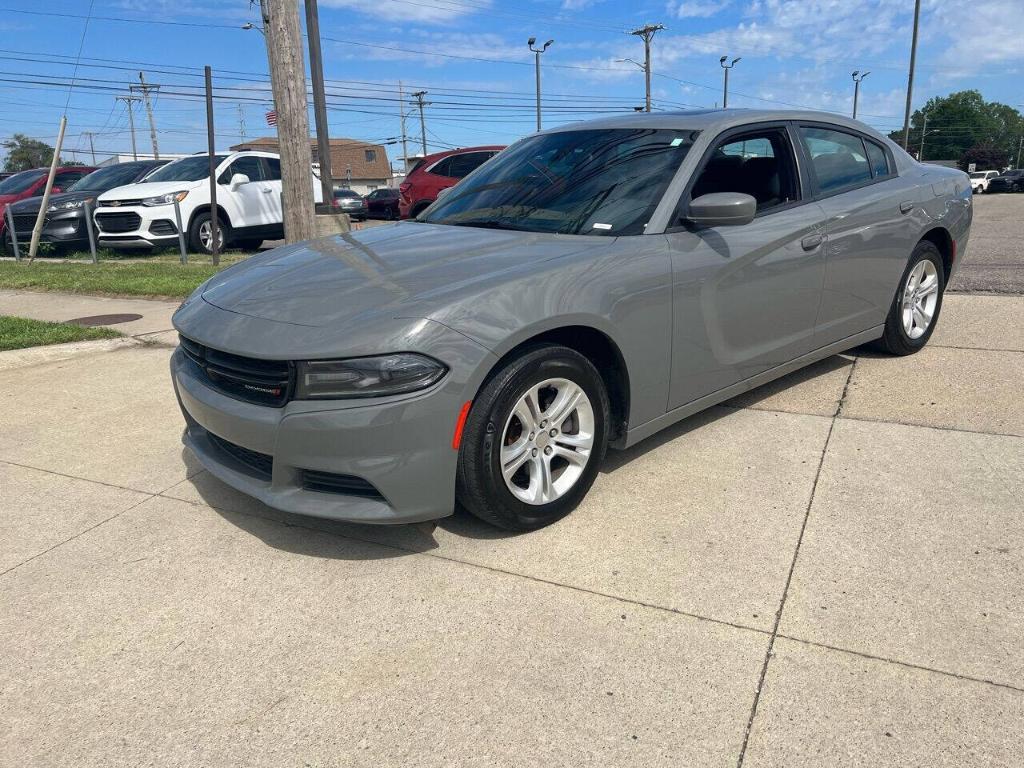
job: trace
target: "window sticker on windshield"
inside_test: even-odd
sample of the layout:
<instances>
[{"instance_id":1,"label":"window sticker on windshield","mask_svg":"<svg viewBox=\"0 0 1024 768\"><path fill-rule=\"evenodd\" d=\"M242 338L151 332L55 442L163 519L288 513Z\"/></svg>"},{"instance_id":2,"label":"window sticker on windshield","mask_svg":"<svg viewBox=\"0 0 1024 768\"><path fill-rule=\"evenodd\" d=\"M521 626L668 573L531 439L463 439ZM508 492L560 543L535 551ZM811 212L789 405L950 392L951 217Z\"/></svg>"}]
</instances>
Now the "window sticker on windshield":
<instances>
[{"instance_id":1,"label":"window sticker on windshield","mask_svg":"<svg viewBox=\"0 0 1024 768\"><path fill-rule=\"evenodd\" d=\"M683 139L681 138L674 138L670 144L671 147L676 147L683 143Z\"/></svg>"},{"instance_id":2,"label":"window sticker on windshield","mask_svg":"<svg viewBox=\"0 0 1024 768\"><path fill-rule=\"evenodd\" d=\"M594 223L592 226L593 229L608 230L612 230L612 225L605 223Z\"/></svg>"}]
</instances>

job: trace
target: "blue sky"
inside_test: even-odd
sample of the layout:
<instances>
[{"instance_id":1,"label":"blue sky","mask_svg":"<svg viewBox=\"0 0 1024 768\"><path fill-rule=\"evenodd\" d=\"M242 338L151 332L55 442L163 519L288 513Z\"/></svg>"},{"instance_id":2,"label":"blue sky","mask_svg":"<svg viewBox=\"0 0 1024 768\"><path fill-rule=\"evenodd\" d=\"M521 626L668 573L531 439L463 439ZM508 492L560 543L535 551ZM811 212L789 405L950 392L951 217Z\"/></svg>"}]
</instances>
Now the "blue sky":
<instances>
[{"instance_id":1,"label":"blue sky","mask_svg":"<svg viewBox=\"0 0 1024 768\"><path fill-rule=\"evenodd\" d=\"M721 102L720 56L742 57L730 77L730 107L806 107L848 113L852 104L851 70L871 70L861 90L860 118L887 132L902 125L913 0L648 0L630 3L591 0L319 0L332 136L390 141L399 135L398 80L407 91L428 90L427 125L430 152L449 147L509 142L533 130L534 60L525 43L529 36L556 41L542 58L547 126L624 110L643 103L643 73L624 58L643 59L642 41L626 32L645 23L664 23L653 44L653 99L655 108L712 107ZM218 144L224 147L239 141L243 121L247 138L272 134L263 117L271 105L265 49L260 32L240 29L245 22L260 23L248 0L96 0L84 39L78 84L70 98L67 148L87 162L90 130L99 158L130 148L125 105L114 100L143 69L149 82L161 85L154 109L163 152L194 152L205 148L205 106L200 98L204 63L213 66L218 95L216 114ZM932 96L966 88L978 88L986 98L1024 108L1024 17L1020 0L924 0L914 106ZM0 137L19 131L52 142L65 104L90 0L0 0ZM407 104L410 153L420 150L418 114ZM135 114L139 151L151 146L144 113L139 106ZM389 156L400 156L399 145L391 145Z\"/></svg>"}]
</instances>

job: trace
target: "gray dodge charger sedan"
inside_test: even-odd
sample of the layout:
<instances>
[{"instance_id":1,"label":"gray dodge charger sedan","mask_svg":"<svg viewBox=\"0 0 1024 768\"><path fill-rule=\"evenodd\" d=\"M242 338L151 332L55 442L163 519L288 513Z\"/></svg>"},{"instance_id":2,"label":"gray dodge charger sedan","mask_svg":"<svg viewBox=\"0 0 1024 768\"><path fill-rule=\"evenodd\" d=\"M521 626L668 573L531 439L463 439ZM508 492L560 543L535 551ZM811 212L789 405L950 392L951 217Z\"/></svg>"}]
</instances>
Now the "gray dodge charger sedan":
<instances>
[{"instance_id":1,"label":"gray dodge charger sedan","mask_svg":"<svg viewBox=\"0 0 1024 768\"><path fill-rule=\"evenodd\" d=\"M181 341L171 360L172 379L187 423L184 441L208 470L228 484L281 510L348 521L402 523L444 517L458 505L502 528L525 531L549 524L575 509L592 484L608 447L628 447L687 416L817 360L869 342L892 355L908 355L925 346L938 321L945 286L965 254L972 216L971 182L962 172L917 163L895 144L859 122L823 113L733 110L635 115L566 126L526 137L482 165L415 220L283 247L230 267L200 286L173 316Z\"/></svg>"}]
</instances>

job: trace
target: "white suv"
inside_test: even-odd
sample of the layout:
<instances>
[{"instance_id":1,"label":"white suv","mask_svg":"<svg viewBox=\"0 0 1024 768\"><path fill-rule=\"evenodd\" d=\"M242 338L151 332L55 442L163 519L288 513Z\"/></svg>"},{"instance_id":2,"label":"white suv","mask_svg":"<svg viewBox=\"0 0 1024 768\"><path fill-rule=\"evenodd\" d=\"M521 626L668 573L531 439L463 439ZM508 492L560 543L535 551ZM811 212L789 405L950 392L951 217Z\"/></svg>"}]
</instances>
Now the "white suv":
<instances>
[{"instance_id":1,"label":"white suv","mask_svg":"<svg viewBox=\"0 0 1024 768\"><path fill-rule=\"evenodd\" d=\"M999 171L991 170L986 171L976 171L969 174L972 191L976 194L981 194L988 190L989 181L999 175Z\"/></svg>"},{"instance_id":2,"label":"white suv","mask_svg":"<svg viewBox=\"0 0 1024 768\"><path fill-rule=\"evenodd\" d=\"M212 253L209 171L209 155L204 153L176 160L157 170L143 182L115 188L98 196L94 219L102 246L130 248L176 246L178 233L173 204L177 199L189 249L199 252ZM218 186L217 197L220 248L231 244L254 251L266 239L283 238L282 188L279 156L267 152L242 151L215 155ZM315 190L320 192L310 169L310 178Z\"/></svg>"}]
</instances>

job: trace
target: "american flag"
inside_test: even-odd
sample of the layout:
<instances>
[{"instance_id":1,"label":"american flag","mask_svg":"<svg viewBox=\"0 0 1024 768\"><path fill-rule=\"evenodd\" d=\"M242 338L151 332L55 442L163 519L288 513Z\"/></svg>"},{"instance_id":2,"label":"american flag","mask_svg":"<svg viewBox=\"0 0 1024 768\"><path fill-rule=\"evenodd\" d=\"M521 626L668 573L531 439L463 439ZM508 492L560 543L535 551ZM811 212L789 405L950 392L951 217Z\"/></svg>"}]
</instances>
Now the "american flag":
<instances>
[{"instance_id":1,"label":"american flag","mask_svg":"<svg viewBox=\"0 0 1024 768\"><path fill-rule=\"evenodd\" d=\"M277 126L277 113L275 109L270 111L266 112L266 119L268 126Z\"/></svg>"}]
</instances>

